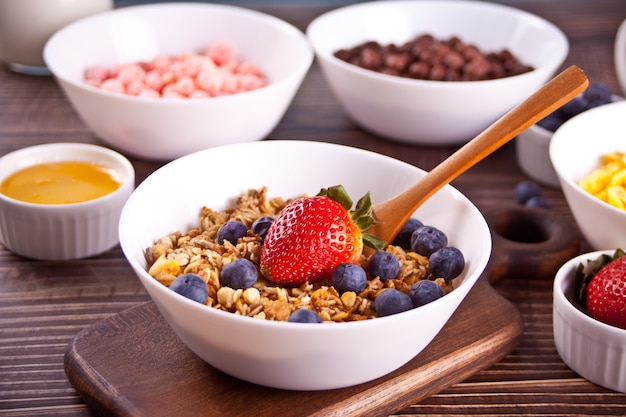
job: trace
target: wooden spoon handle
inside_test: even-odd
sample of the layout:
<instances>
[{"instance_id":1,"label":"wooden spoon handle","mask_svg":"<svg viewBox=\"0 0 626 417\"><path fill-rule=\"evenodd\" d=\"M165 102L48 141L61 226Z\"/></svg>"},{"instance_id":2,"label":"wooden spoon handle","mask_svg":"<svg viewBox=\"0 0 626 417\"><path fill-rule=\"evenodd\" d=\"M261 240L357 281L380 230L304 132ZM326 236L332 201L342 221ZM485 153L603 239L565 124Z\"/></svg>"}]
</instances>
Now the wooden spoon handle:
<instances>
[{"instance_id":1,"label":"wooden spoon handle","mask_svg":"<svg viewBox=\"0 0 626 417\"><path fill-rule=\"evenodd\" d=\"M539 121L584 91L589 82L583 71L576 66L571 66L555 77L528 98L515 107L437 166L414 184L398 195L386 201L373 205L373 216L381 222L369 228L367 232L388 242L392 241L402 226L421 204L445 185L532 125Z\"/></svg>"}]
</instances>

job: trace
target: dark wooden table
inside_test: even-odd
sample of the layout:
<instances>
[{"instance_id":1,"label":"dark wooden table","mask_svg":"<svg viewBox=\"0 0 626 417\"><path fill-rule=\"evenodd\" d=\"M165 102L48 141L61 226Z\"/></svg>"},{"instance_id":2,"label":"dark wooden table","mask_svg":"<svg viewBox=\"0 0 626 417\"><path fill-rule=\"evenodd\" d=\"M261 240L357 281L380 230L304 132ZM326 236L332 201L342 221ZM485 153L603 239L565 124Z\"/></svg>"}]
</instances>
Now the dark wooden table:
<instances>
[{"instance_id":1,"label":"dark wooden table","mask_svg":"<svg viewBox=\"0 0 626 417\"><path fill-rule=\"evenodd\" d=\"M83 416L94 415L68 382L63 369L63 358L68 344L79 331L98 321L148 301L148 297L118 248L95 258L68 262L33 261L14 255L0 244L0 416ZM550 276L503 276L493 286L520 310L525 328L521 344L500 362L397 414L468 415L626 415L626 395L603 389L579 377L561 361L555 349L552 332L552 281ZM31 77L0 70L0 155L30 145L62 141L101 143L80 120L54 81L48 77ZM293 104L270 138L315 140L356 146L392 156L428 170L454 151L454 147L416 147L385 141L359 129L346 118L323 80L317 66L313 66ZM501 2L541 15L561 27L570 39L571 52L564 66L575 64L584 69L591 81L605 83L616 93L620 93L614 71L613 42L619 24L626 16L626 2L622 0L502 0ZM514 144L510 143L452 183L482 210L513 203L514 186L526 178L516 164ZM313 18L332 6L314 2L251 2L247 5L286 19L303 29ZM559 189L544 188L554 213L571 220L571 214ZM163 163L133 159L138 183ZM586 250L584 241L579 250Z\"/></svg>"}]
</instances>

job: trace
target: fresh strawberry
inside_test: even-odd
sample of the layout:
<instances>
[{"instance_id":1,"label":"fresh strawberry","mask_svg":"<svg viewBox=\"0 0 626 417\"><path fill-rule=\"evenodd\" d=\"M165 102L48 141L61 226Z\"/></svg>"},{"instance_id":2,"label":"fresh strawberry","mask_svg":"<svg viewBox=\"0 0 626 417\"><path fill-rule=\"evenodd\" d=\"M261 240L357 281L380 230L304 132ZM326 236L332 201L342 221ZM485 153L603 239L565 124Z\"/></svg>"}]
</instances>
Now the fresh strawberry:
<instances>
[{"instance_id":1,"label":"fresh strawberry","mask_svg":"<svg viewBox=\"0 0 626 417\"><path fill-rule=\"evenodd\" d=\"M260 266L261 273L269 280L280 285L298 286L306 282L312 283L327 280L336 266L343 262L357 262L362 252L364 239L362 231L371 226L374 221L370 214L371 204L369 193L359 200L354 210L352 210L352 201L341 185L321 190L317 196L298 199L287 205L279 214L269 228L262 247Z\"/></svg>"},{"instance_id":2,"label":"fresh strawberry","mask_svg":"<svg viewBox=\"0 0 626 417\"><path fill-rule=\"evenodd\" d=\"M586 299L586 307L589 315L599 321L624 329L626 329L626 256L622 256L604 265L595 275L591 280L587 288Z\"/></svg>"}]
</instances>

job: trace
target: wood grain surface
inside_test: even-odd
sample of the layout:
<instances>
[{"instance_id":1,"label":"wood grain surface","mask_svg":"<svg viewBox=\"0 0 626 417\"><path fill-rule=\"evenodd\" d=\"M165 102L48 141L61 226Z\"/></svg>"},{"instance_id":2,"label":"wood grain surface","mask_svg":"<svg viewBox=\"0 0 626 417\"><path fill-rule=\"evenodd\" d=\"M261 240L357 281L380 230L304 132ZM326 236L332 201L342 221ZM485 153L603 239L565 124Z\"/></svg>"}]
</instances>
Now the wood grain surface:
<instances>
[{"instance_id":1,"label":"wood grain surface","mask_svg":"<svg viewBox=\"0 0 626 417\"><path fill-rule=\"evenodd\" d=\"M118 248L93 258L68 262L33 261L16 256L0 244L0 416L36 416L92 417L97 414L78 394L66 376L63 362L68 346L77 334L104 319L111 319L124 310L145 304L149 298ZM446 416L575 416L626 416L626 395L606 390L579 377L561 361L554 346L552 330L552 278L557 258L537 273L513 271L505 268L492 287L516 307L524 324L524 331L518 347L494 364L422 400L395 412L395 416L423 415ZM51 77L33 77L12 73L0 67L0 155L29 145L65 141L103 144L86 128ZM282 121L268 138L315 140L355 146L381 153L429 170L455 151L455 147L420 147L386 141L361 130L346 117L323 79L318 67L314 64ZM565 32L570 42L570 53L563 66L577 65L585 71L591 82L606 83L615 94L621 94L614 71L613 46L618 26L626 17L626 0L497 0L502 3L535 13L553 22ZM513 204L513 187L526 178L517 165L514 143L510 143L456 179L452 184L474 202L482 212ZM333 7L328 0L285 1L267 0L238 1L282 18L302 29L317 15ZM546 187L544 192L556 217L572 223L572 216L560 190ZM162 164L132 158L138 183ZM587 251L586 242L574 238L562 253ZM147 1L116 0L116 6ZM492 262L503 258L494 247Z\"/></svg>"},{"instance_id":2,"label":"wood grain surface","mask_svg":"<svg viewBox=\"0 0 626 417\"><path fill-rule=\"evenodd\" d=\"M179 340L164 320L153 303L144 304L96 324L80 332L70 344L65 359L66 374L79 393L99 414L119 417L160 416L184 417L198 415L221 417L253 415L260 417L352 416L359 417L391 414L423 399L495 363L515 348L520 340L523 326L519 313L512 304L497 294L485 279L480 279L439 335L412 361L391 374L368 383L342 389L312 392L302 392L272 389L245 382L229 376L204 363Z\"/></svg>"}]
</instances>

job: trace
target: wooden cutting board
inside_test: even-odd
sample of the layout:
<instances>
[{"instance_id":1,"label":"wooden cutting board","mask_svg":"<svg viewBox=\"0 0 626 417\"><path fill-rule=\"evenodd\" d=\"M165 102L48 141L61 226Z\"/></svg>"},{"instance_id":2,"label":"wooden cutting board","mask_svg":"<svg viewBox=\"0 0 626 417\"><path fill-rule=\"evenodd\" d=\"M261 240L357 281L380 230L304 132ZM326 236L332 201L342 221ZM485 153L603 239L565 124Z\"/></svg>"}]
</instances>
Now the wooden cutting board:
<instances>
[{"instance_id":1,"label":"wooden cutting board","mask_svg":"<svg viewBox=\"0 0 626 417\"><path fill-rule=\"evenodd\" d=\"M190 416L253 416L257 417L294 416L384 416L394 413L470 376L498 361L516 347L522 335L522 321L519 313L513 305L494 291L486 279L480 279L439 335L415 358L397 371L369 383L343 389L313 392L288 391L262 387L233 378L211 367L192 353L173 333L152 302L136 307L97 323L79 333L70 344L65 356L65 370L69 380L84 400L99 414L105 416L185 417Z\"/></svg>"}]
</instances>

